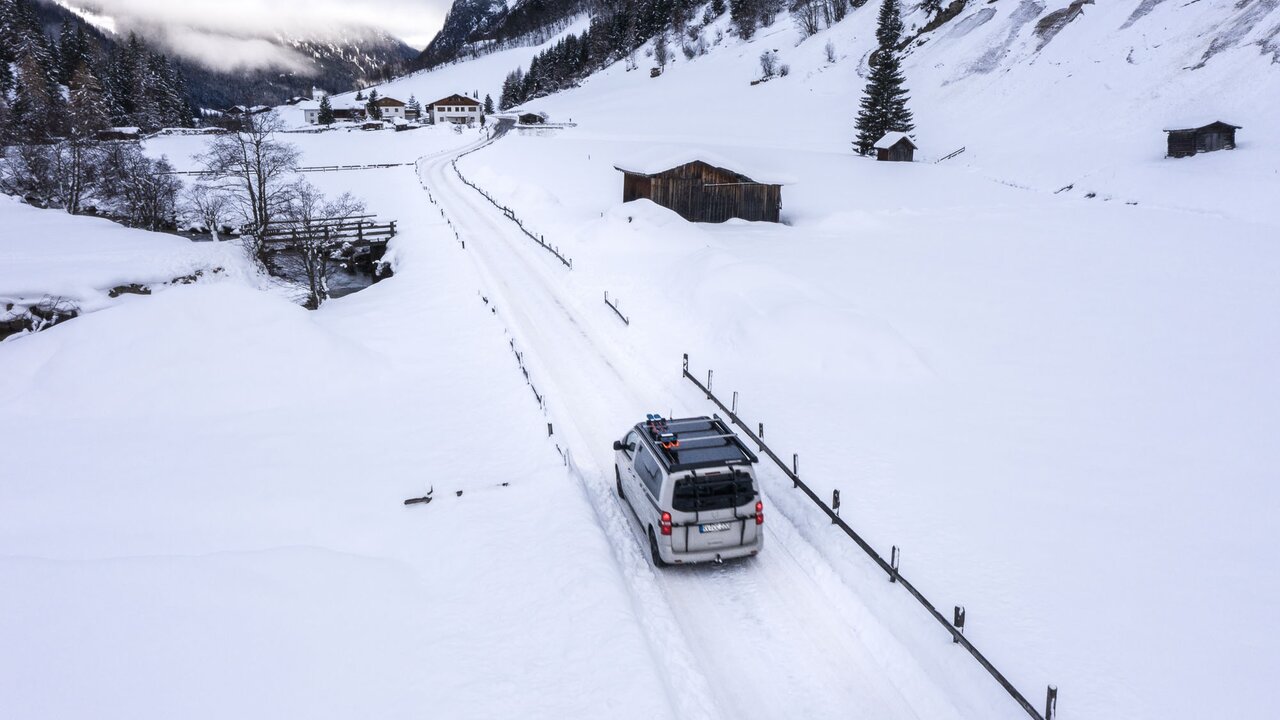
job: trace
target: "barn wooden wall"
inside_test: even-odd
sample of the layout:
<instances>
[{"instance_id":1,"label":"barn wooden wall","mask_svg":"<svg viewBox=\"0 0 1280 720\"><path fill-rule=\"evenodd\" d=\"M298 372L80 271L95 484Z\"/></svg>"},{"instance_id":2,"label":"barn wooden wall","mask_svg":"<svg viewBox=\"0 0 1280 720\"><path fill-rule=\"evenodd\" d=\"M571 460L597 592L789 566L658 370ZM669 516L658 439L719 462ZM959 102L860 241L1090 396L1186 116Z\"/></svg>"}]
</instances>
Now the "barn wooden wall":
<instances>
[{"instance_id":1,"label":"barn wooden wall","mask_svg":"<svg viewBox=\"0 0 1280 720\"><path fill-rule=\"evenodd\" d=\"M686 219L695 222L722 222L731 218L740 218L745 220L778 222L780 217L781 186L751 182L748 178L701 162L692 162L649 177L626 173L624 177L624 202L644 198L671 209Z\"/></svg>"}]
</instances>

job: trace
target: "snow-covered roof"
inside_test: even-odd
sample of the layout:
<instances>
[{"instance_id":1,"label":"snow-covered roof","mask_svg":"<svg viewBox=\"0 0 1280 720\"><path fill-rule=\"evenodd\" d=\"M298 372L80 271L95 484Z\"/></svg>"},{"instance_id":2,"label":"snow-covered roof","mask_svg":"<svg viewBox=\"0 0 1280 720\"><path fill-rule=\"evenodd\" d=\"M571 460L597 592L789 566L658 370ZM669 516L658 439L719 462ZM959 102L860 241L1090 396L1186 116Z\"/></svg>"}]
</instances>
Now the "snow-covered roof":
<instances>
[{"instance_id":1,"label":"snow-covered roof","mask_svg":"<svg viewBox=\"0 0 1280 720\"><path fill-rule=\"evenodd\" d=\"M795 183L794 177L787 175L772 163L753 157L738 156L730 157L699 149L681 148L651 148L646 152L614 163L615 169L624 172L643 175L654 175L688 163L699 161L749 178L756 183L784 185Z\"/></svg>"},{"instance_id":2,"label":"snow-covered roof","mask_svg":"<svg viewBox=\"0 0 1280 720\"><path fill-rule=\"evenodd\" d=\"M1174 132L1199 129L1217 124L1225 125L1235 129L1241 129L1241 126L1239 126L1219 120L1204 121L1200 120L1192 119L1192 122L1171 123L1166 125L1163 132Z\"/></svg>"},{"instance_id":3,"label":"snow-covered roof","mask_svg":"<svg viewBox=\"0 0 1280 720\"><path fill-rule=\"evenodd\" d=\"M124 134L139 134L142 130L138 127L111 127L110 130L117 133Z\"/></svg>"},{"instance_id":4,"label":"snow-covered roof","mask_svg":"<svg viewBox=\"0 0 1280 720\"><path fill-rule=\"evenodd\" d=\"M873 145L874 149L881 149L888 150L899 142L905 139L914 148L918 148L905 132L888 132Z\"/></svg>"}]
</instances>

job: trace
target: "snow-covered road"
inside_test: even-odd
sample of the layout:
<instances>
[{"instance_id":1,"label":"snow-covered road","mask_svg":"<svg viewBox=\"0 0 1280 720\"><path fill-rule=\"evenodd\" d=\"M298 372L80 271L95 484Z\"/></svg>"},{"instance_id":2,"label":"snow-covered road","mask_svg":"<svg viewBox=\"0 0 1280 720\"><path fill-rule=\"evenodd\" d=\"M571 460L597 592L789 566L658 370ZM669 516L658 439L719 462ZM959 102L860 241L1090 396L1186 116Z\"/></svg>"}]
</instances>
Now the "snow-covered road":
<instances>
[{"instance_id":1,"label":"snow-covered road","mask_svg":"<svg viewBox=\"0 0 1280 720\"><path fill-rule=\"evenodd\" d=\"M467 245L450 256L473 264L485 286L477 289L489 297L524 355L534 381L545 395L559 441L570 449L573 469L627 578L660 675L665 677L676 714L682 717L861 717L865 718L1020 717L1017 707L952 658L919 662L916 649L867 607L862 592L885 593L885 587L859 587L832 567L770 498L790 488L778 475L762 467L766 499L766 549L750 562L652 571L627 507L614 495L611 442L637 418L656 410L677 416L709 413L707 402L681 382L678 357L672 357L669 370L645 366L621 327L604 306L586 308L565 286L573 281L569 270L522 234L517 227L460 180L451 163L455 153L446 153L420 160L419 177ZM960 671L939 678L939 667ZM930 652L950 649L943 639Z\"/></svg>"}]
</instances>

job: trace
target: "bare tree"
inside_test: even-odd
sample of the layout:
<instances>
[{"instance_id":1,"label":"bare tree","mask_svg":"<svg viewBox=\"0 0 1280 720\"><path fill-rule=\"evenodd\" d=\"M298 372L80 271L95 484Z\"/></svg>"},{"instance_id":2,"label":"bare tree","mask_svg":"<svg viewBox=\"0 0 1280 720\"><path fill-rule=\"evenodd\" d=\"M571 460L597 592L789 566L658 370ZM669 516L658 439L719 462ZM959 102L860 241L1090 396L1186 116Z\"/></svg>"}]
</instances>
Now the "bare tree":
<instances>
[{"instance_id":1,"label":"bare tree","mask_svg":"<svg viewBox=\"0 0 1280 720\"><path fill-rule=\"evenodd\" d=\"M217 136L209 143L207 151L198 157L205 169L230 196L248 232L251 254L260 261L265 262L261 237L289 207L292 201L292 185L287 181L297 168L300 152L296 146L282 141L277 136L284 125L275 112L247 116L240 131Z\"/></svg>"},{"instance_id":2,"label":"bare tree","mask_svg":"<svg viewBox=\"0 0 1280 720\"><path fill-rule=\"evenodd\" d=\"M654 41L653 52L654 58L660 69L665 69L665 65L669 62L670 56L667 37L665 31L658 34Z\"/></svg>"},{"instance_id":3,"label":"bare tree","mask_svg":"<svg viewBox=\"0 0 1280 720\"><path fill-rule=\"evenodd\" d=\"M772 50L765 50L760 57L760 63L763 75L763 79L769 79L773 77L777 74L778 66L778 60L777 53Z\"/></svg>"},{"instance_id":4,"label":"bare tree","mask_svg":"<svg viewBox=\"0 0 1280 720\"><path fill-rule=\"evenodd\" d=\"M797 27L805 38L820 32L823 12L823 0L794 0L791 6L791 13Z\"/></svg>"},{"instance_id":5,"label":"bare tree","mask_svg":"<svg viewBox=\"0 0 1280 720\"><path fill-rule=\"evenodd\" d=\"M219 233L232 208L232 201L226 191L214 185L199 182L187 187L182 194L181 201L182 214L191 223L208 229L214 242L220 241Z\"/></svg>"},{"instance_id":6,"label":"bare tree","mask_svg":"<svg viewBox=\"0 0 1280 720\"><path fill-rule=\"evenodd\" d=\"M349 240L353 228L365 211L365 203L347 193L332 199L328 198L306 180L299 180L291 185L291 202L287 219L281 219L276 228L289 230L289 250L278 259L281 266L296 265L297 273L289 273L303 276L307 282L308 296L307 307L316 309L329 297L328 280L332 271L331 261Z\"/></svg>"},{"instance_id":7,"label":"bare tree","mask_svg":"<svg viewBox=\"0 0 1280 720\"><path fill-rule=\"evenodd\" d=\"M115 143L105 147L101 161L101 193L111 212L129 225L155 231L174 227L176 223L178 193L181 189L181 183L173 173L173 167L166 158L152 159L146 156L136 144Z\"/></svg>"}]
</instances>

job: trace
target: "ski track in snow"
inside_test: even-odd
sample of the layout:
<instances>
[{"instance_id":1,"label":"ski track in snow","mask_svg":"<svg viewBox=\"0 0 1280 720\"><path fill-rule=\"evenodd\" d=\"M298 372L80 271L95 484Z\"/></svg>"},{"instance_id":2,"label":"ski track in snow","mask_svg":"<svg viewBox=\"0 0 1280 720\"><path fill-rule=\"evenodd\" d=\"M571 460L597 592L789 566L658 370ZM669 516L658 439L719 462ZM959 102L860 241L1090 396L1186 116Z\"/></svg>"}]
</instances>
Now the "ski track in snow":
<instances>
[{"instance_id":1,"label":"ski track in snow","mask_svg":"<svg viewBox=\"0 0 1280 720\"><path fill-rule=\"evenodd\" d=\"M868 617L854 593L766 495L766 550L754 561L653 571L632 512L614 493L611 441L637 417L656 408L679 415L706 413L703 403L676 378L664 383L627 355L625 343L599 342L610 334L558 287L567 271L522 234L453 172L451 154L439 154L421 160L418 173L466 243L465 252L486 285L483 290L525 354L525 363L543 392L558 435L571 451L571 472L580 482L628 582L656 664L666 680L673 709L679 717L837 717L893 718L962 717L960 712L901 647L883 641L890 634L876 624L854 626ZM761 472L765 490L786 488L767 472ZM499 139L495 138L458 152L473 151Z\"/></svg>"}]
</instances>

